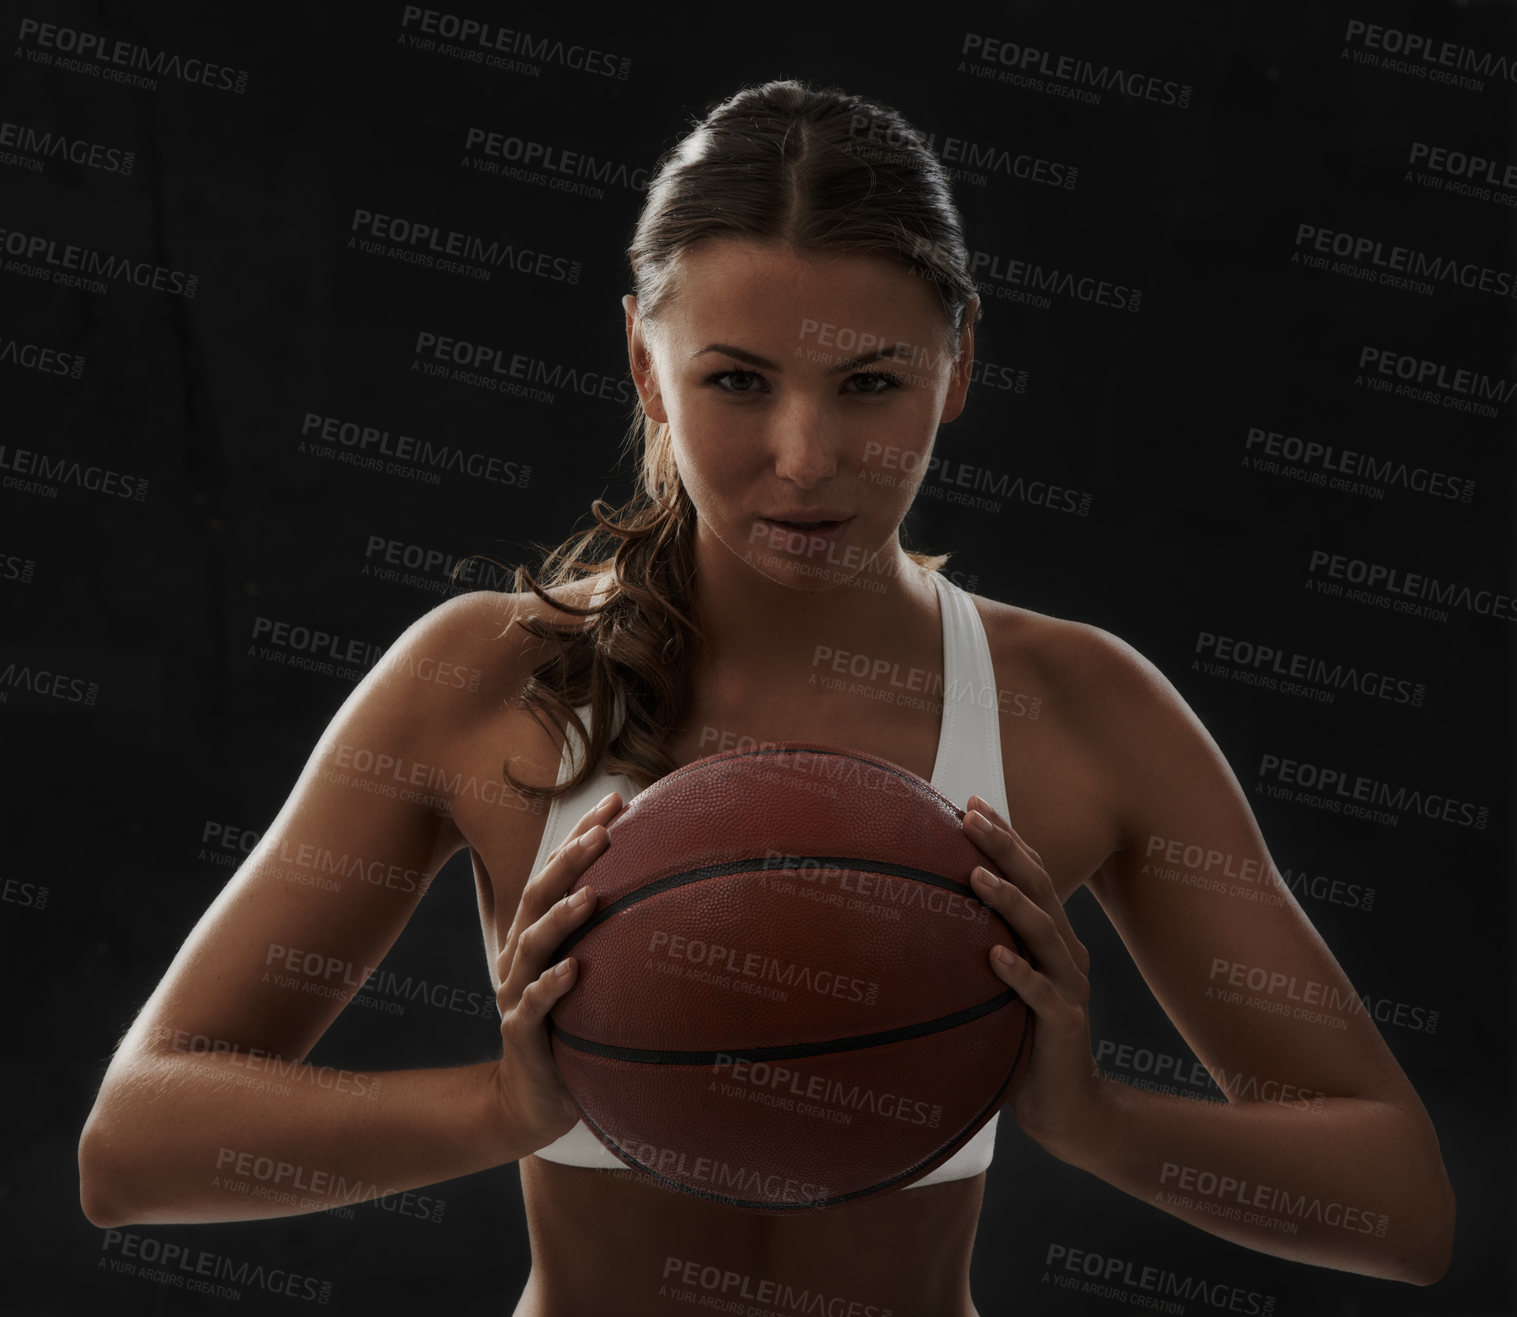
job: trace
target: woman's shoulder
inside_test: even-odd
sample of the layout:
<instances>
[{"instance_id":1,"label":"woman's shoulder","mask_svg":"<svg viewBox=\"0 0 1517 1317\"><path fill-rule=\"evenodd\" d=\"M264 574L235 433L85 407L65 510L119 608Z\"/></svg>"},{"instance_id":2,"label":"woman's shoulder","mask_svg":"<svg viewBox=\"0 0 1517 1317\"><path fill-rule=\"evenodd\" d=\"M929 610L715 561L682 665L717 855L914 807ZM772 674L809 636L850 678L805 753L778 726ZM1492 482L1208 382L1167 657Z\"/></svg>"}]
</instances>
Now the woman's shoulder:
<instances>
[{"instance_id":1,"label":"woman's shoulder","mask_svg":"<svg viewBox=\"0 0 1517 1317\"><path fill-rule=\"evenodd\" d=\"M1019 667L1033 669L1051 681L1077 681L1097 675L1093 670L1122 660L1125 650L1136 654L1115 635L1095 625L1016 605L978 594L971 594L996 661L1004 658Z\"/></svg>"},{"instance_id":2,"label":"woman's shoulder","mask_svg":"<svg viewBox=\"0 0 1517 1317\"><path fill-rule=\"evenodd\" d=\"M1028 680L1066 712L1067 719L1087 723L1108 735L1133 719L1160 717L1186 707L1157 666L1125 639L1096 625L971 594L984 626L996 671Z\"/></svg>"},{"instance_id":3,"label":"woman's shoulder","mask_svg":"<svg viewBox=\"0 0 1517 1317\"><path fill-rule=\"evenodd\" d=\"M1036 694L1040 730L1067 779L1085 782L1095 803L1092 821L1103 817L1111 823L1110 845L1114 850L1145 833L1134 821L1161 815L1178 782L1194 784L1219 780L1227 774L1226 762L1201 721L1161 670L1134 646L1104 627L974 596L986 629L999 688ZM1017 729L1026 744L1026 725Z\"/></svg>"},{"instance_id":4,"label":"woman's shoulder","mask_svg":"<svg viewBox=\"0 0 1517 1317\"><path fill-rule=\"evenodd\" d=\"M386 651L354 696L353 706L344 716L349 738L384 746L389 754L491 775L502 758L532 758L527 776L550 774L558 753L556 739L520 708L523 685L548 656L549 643L520 624L534 620L573 626L578 615L557 609L531 592L480 590L458 594L417 617ZM576 583L546 590L550 597L575 605L586 602L594 584Z\"/></svg>"},{"instance_id":5,"label":"woman's shoulder","mask_svg":"<svg viewBox=\"0 0 1517 1317\"><path fill-rule=\"evenodd\" d=\"M461 593L439 604L414 621L390 652L412 669L429 659L472 668L472 687L519 680L536 663L543 641L519 624L538 620L562 626L574 624L578 614L554 607L532 592L480 590ZM573 607L585 607L603 582L603 577L591 577L544 589L551 598Z\"/></svg>"}]
</instances>

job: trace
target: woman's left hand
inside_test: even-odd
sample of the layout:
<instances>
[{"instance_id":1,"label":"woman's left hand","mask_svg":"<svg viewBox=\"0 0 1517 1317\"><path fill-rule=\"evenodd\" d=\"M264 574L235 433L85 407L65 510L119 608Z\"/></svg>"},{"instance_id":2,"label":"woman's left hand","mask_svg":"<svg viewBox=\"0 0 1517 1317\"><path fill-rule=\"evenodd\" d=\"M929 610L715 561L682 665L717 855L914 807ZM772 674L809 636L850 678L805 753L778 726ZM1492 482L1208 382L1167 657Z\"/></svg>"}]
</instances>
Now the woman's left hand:
<instances>
[{"instance_id":1,"label":"woman's left hand","mask_svg":"<svg viewBox=\"0 0 1517 1317\"><path fill-rule=\"evenodd\" d=\"M1028 950L1030 961L1002 942L989 954L992 971L1016 992L1035 1016L1031 1051L1007 1103L1021 1129L1051 1153L1067 1161L1096 1134L1100 1074L1092 1054L1089 1026L1089 954L1073 931L1052 882L1039 857L989 803L973 795L964 822L965 835L995 864L989 874L977 868L971 880L978 897L1007 921ZM1008 963L998 954L1002 947L1012 955ZM976 812L986 820L983 827L975 823Z\"/></svg>"}]
</instances>

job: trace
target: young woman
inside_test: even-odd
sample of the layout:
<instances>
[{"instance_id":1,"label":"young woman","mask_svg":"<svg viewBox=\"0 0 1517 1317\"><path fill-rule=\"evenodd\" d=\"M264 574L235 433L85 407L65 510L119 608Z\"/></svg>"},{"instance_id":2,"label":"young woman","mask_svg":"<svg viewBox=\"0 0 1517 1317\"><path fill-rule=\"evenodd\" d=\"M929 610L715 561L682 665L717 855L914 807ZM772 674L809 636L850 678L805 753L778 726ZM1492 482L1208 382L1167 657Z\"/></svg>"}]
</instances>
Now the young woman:
<instances>
[{"instance_id":1,"label":"young woman","mask_svg":"<svg viewBox=\"0 0 1517 1317\"><path fill-rule=\"evenodd\" d=\"M898 538L940 426L965 407L979 306L943 169L895 112L861 99L783 82L745 90L715 109L661 164L630 247L636 293L624 300L629 359L640 402L644 489L624 508L557 552L547 590L520 572L515 595L463 594L413 624L334 717L278 818L191 935L115 1055L80 1143L83 1209L97 1225L244 1219L326 1207L355 1182L394 1192L518 1160L535 1263L516 1314L684 1312L703 1268L880 1312L972 1315L967 1276L995 1123L917 1185L839 1208L790 1216L757 1215L670 1191L619 1165L586 1131L553 1063L544 1016L576 983L572 956L553 968L553 951L597 904L562 897L607 843L605 826L638 790L674 768L741 739L826 741L885 757L934 782L967 812L964 827L997 871L974 876L975 891L1018 932L1029 957L990 961L1036 1016L1032 1053L1003 1110L1047 1152L1200 1229L1284 1258L1424 1285L1441 1277L1450 1259L1454 1204L1431 1122L1334 959L1275 873L1243 792L1205 730L1156 668L1104 631L965 593ZM500 1059L456 1068L354 1076L281 1058L304 1058L352 994L291 991L269 975L271 948L302 948L339 965L377 965L442 863L468 846L502 1019ZM1103 1078L1091 1057L1087 955L1063 910L1081 884L1090 886L1168 1016L1230 1098L1215 1105L1145 1092ZM833 684L815 656L843 652L919 673L939 701L888 702ZM228 1147L307 1169L308 1198L296 1205L231 1192L216 1173ZM1255 885L1226 891L1142 872L1154 844L1234 859ZM352 860L316 884L300 857L321 852ZM442 663L479 671L478 691L432 678ZM615 554L589 561L598 534Z\"/></svg>"}]
</instances>

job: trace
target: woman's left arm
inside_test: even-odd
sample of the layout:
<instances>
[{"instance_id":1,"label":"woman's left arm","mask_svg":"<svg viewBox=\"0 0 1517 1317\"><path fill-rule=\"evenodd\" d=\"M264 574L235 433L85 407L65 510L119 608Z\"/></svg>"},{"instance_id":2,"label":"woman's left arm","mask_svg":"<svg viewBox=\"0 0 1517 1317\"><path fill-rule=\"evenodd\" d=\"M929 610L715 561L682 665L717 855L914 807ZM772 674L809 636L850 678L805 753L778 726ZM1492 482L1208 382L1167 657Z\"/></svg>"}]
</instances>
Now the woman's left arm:
<instances>
[{"instance_id":1,"label":"woman's left arm","mask_svg":"<svg viewBox=\"0 0 1517 1317\"><path fill-rule=\"evenodd\" d=\"M978 796L969 804L991 821L988 831L966 816L966 832L1008 882L975 885L1021 936L1031 959L991 965L1036 1014L1033 1053L1007 1104L1023 1130L1050 1153L1195 1226L1244 1246L1289 1259L1426 1286L1445 1275L1452 1251L1454 1199L1431 1120L1340 967L1277 873L1240 785L1204 727L1162 674L1126 643L1096 628L1067 624L1059 683L1123 840L1088 882L1160 1005L1229 1099L1226 1105L1148 1092L1102 1077L1091 1055L1087 954L1071 928L1040 857ZM1194 871L1192 882L1180 881L1187 855Z\"/></svg>"}]
</instances>

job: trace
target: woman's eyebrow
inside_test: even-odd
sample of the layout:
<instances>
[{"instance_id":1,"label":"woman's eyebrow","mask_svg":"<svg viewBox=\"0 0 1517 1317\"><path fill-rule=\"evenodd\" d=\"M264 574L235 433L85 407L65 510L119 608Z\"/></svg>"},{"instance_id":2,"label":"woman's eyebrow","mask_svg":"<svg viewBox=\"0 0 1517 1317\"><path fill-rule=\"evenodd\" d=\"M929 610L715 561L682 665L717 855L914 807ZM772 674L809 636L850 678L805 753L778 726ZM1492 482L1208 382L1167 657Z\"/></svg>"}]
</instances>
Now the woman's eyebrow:
<instances>
[{"instance_id":1,"label":"woman's eyebrow","mask_svg":"<svg viewBox=\"0 0 1517 1317\"><path fill-rule=\"evenodd\" d=\"M880 347L871 352L852 357L830 367L827 373L831 375L847 373L871 362L884 358L910 357L911 353L910 345L897 343ZM760 356L726 344L713 343L690 354L690 359L712 352L719 352L756 366L778 373L783 369L776 364Z\"/></svg>"}]
</instances>

